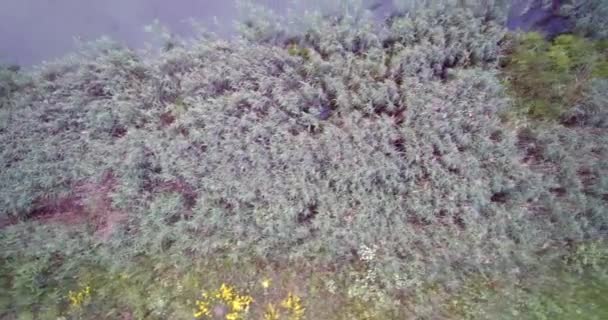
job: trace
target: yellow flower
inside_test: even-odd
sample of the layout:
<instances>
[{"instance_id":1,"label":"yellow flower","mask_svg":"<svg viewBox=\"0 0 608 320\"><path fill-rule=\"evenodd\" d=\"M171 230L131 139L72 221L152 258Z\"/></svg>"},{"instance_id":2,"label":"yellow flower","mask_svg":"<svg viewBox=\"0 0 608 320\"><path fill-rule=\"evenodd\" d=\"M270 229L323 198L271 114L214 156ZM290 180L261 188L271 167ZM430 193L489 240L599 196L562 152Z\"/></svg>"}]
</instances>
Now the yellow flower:
<instances>
[{"instance_id":1,"label":"yellow flower","mask_svg":"<svg viewBox=\"0 0 608 320\"><path fill-rule=\"evenodd\" d=\"M89 298L91 294L91 290L90 286L85 286L85 287L76 292L70 290L68 293L68 298L70 301L70 305L75 308L79 307Z\"/></svg>"},{"instance_id":2,"label":"yellow flower","mask_svg":"<svg viewBox=\"0 0 608 320\"><path fill-rule=\"evenodd\" d=\"M68 294L69 299L71 304L72 305L74 306L78 304L78 295L74 292L70 290Z\"/></svg>"},{"instance_id":3,"label":"yellow flower","mask_svg":"<svg viewBox=\"0 0 608 320\"><path fill-rule=\"evenodd\" d=\"M221 303L230 309L225 318L228 320L238 320L242 319L243 313L247 312L250 305L253 301L253 297L246 295L239 295L235 288L227 284L223 283L218 290L214 292L211 296L205 292L202 293L202 300L196 301L197 309L195 310L194 317L199 318L204 316L209 317L213 316L210 310L214 304Z\"/></svg>"},{"instance_id":4,"label":"yellow flower","mask_svg":"<svg viewBox=\"0 0 608 320\"><path fill-rule=\"evenodd\" d=\"M196 318L199 318L203 316L210 316L211 314L209 307L209 302L205 301L199 301L196 301L197 309L194 314L195 319Z\"/></svg>"},{"instance_id":5,"label":"yellow flower","mask_svg":"<svg viewBox=\"0 0 608 320\"><path fill-rule=\"evenodd\" d=\"M291 315L291 319L297 320L301 319L304 313L305 309L302 305L300 297L296 296L291 293L289 293L288 297L281 302L281 306L286 309L290 311Z\"/></svg>"},{"instance_id":6,"label":"yellow flower","mask_svg":"<svg viewBox=\"0 0 608 320\"><path fill-rule=\"evenodd\" d=\"M238 312L232 312L227 314L226 314L225 318L227 319L225 320L236 320L240 319L240 316Z\"/></svg>"},{"instance_id":7,"label":"yellow flower","mask_svg":"<svg viewBox=\"0 0 608 320\"><path fill-rule=\"evenodd\" d=\"M232 310L236 312L245 311L253 301L252 297L248 296L237 296L231 303Z\"/></svg>"},{"instance_id":8,"label":"yellow flower","mask_svg":"<svg viewBox=\"0 0 608 320\"><path fill-rule=\"evenodd\" d=\"M279 318L279 314L278 310L274 307L274 305L269 303L264 314L264 320L278 320Z\"/></svg>"},{"instance_id":9,"label":"yellow flower","mask_svg":"<svg viewBox=\"0 0 608 320\"><path fill-rule=\"evenodd\" d=\"M272 282L271 279L267 278L263 279L261 283L263 288L267 289L268 288L270 287Z\"/></svg>"},{"instance_id":10,"label":"yellow flower","mask_svg":"<svg viewBox=\"0 0 608 320\"><path fill-rule=\"evenodd\" d=\"M234 288L228 285L224 284L222 284L220 288L216 294L216 298L218 298L226 302L230 302L234 298L235 294L234 292Z\"/></svg>"}]
</instances>

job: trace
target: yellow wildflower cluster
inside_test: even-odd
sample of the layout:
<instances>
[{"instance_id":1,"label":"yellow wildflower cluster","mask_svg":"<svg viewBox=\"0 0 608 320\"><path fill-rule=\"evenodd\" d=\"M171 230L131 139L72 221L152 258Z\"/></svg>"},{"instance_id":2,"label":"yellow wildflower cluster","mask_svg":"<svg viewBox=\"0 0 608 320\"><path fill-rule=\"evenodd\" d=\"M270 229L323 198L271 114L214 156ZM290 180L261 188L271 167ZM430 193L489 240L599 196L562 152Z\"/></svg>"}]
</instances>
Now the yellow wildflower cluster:
<instances>
[{"instance_id":1,"label":"yellow wildflower cluster","mask_svg":"<svg viewBox=\"0 0 608 320\"><path fill-rule=\"evenodd\" d=\"M302 304L301 298L289 292L287 299L286 297L280 304L283 309L287 310L288 314L289 314L288 319L293 320L299 320L303 319L305 309ZM264 314L264 320L280 320L280 314L277 308L272 304L268 304L268 305Z\"/></svg>"},{"instance_id":2,"label":"yellow wildflower cluster","mask_svg":"<svg viewBox=\"0 0 608 320\"><path fill-rule=\"evenodd\" d=\"M68 299L69 297L71 307L77 308L83 305L83 303L89 299L91 294L91 289L89 285L85 286L81 289L77 291L72 291L70 290L68 294Z\"/></svg>"},{"instance_id":3,"label":"yellow wildflower cluster","mask_svg":"<svg viewBox=\"0 0 608 320\"><path fill-rule=\"evenodd\" d=\"M211 317L211 313L210 309L213 304L218 303L223 304L229 308L229 312L225 316L225 320L238 320L243 318L244 313L246 313L253 300L251 296L238 294L232 285L222 284L218 290L214 294L210 295L203 292L202 299L195 302L197 307L194 314L194 318Z\"/></svg>"},{"instance_id":4,"label":"yellow wildflower cluster","mask_svg":"<svg viewBox=\"0 0 608 320\"><path fill-rule=\"evenodd\" d=\"M195 303L197 307L195 311L194 316L196 318L200 318L204 316L209 317L211 316L210 308L209 310L210 305L208 301L201 300L197 300Z\"/></svg>"},{"instance_id":5,"label":"yellow wildflower cluster","mask_svg":"<svg viewBox=\"0 0 608 320\"><path fill-rule=\"evenodd\" d=\"M290 319L295 320L299 320L303 317L305 309L302 305L301 298L291 293L289 293L287 298L285 299L281 302L281 306L286 309L290 312Z\"/></svg>"},{"instance_id":6,"label":"yellow wildflower cluster","mask_svg":"<svg viewBox=\"0 0 608 320\"><path fill-rule=\"evenodd\" d=\"M278 311L273 304L269 303L264 314L264 320L279 320L279 313Z\"/></svg>"}]
</instances>

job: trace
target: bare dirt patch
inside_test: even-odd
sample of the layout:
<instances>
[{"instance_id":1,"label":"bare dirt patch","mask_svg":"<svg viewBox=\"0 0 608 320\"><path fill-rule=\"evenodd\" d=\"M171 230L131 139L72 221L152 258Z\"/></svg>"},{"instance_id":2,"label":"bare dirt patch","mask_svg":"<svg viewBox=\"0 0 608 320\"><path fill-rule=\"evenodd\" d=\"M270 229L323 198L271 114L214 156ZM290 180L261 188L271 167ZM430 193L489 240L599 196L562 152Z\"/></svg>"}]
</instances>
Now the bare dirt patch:
<instances>
[{"instance_id":1,"label":"bare dirt patch","mask_svg":"<svg viewBox=\"0 0 608 320\"><path fill-rule=\"evenodd\" d=\"M39 199L36 208L28 216L27 220L50 224L57 224L65 226L80 226L89 224L93 226L95 231L95 235L104 241L108 241L113 233L120 224L126 221L127 215L115 209L112 205L110 195L116 185L116 180L112 172L106 172L100 181L88 181L77 183L69 195L53 199ZM7 227L18 223L19 219L12 217L5 217L0 220L0 228Z\"/></svg>"}]
</instances>

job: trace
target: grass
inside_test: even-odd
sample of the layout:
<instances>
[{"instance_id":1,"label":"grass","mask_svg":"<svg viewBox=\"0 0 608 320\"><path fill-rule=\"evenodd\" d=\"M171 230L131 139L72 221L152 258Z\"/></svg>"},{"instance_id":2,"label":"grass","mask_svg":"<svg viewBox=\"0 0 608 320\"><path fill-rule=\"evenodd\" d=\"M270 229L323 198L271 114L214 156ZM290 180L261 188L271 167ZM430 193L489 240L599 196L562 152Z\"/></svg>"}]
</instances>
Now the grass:
<instances>
[{"instance_id":1,"label":"grass","mask_svg":"<svg viewBox=\"0 0 608 320\"><path fill-rule=\"evenodd\" d=\"M238 319L272 319L271 314L278 314L280 319L394 319L408 317L440 316L456 319L602 319L608 311L605 299L608 285L605 270L606 254L594 268L578 269L574 260L588 261L597 254L586 257L581 250L565 264L552 267L535 277L525 277L513 282L471 277L459 290L447 291L443 286L431 283L403 295L398 307L380 299L377 293L369 293L372 299L352 295L352 281L365 273L355 270L327 271L291 264L262 265L258 262L236 263L221 257L177 265L171 257L142 257L117 271L103 266L82 262L77 269L70 269L70 276L55 283L37 287L39 300L31 301L33 287L18 288L17 279L4 278L6 291L0 298L6 311L20 319L55 319L62 317L69 319L115 318L154 319L206 319L229 318L231 313ZM2 269L5 275L23 274L27 264L21 262L15 270ZM240 295L246 303L239 304Z\"/></svg>"}]
</instances>

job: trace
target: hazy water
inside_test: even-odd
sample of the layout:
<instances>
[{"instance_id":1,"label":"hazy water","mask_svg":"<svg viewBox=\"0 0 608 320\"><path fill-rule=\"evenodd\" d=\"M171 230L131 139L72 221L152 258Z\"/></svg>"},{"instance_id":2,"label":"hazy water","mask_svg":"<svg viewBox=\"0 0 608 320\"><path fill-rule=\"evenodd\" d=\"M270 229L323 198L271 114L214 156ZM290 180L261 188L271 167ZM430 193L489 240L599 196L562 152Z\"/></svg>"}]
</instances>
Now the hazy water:
<instances>
[{"instance_id":1,"label":"hazy water","mask_svg":"<svg viewBox=\"0 0 608 320\"><path fill-rule=\"evenodd\" d=\"M105 35L133 47L140 47L152 37L144 31L144 26L150 24L156 19L176 34L185 35L192 31L188 20L192 18L221 35L227 37L233 33L233 22L239 18L235 0L103 0L99 1L87 0L0 0L0 63L14 63L22 65L30 65L62 56L74 48L74 38L85 40L93 40ZM565 19L553 17L548 10L538 8L522 14L522 8L533 7L538 0L513 0L507 25L511 29L533 30L539 21L543 21L541 28L554 35L567 29ZM296 12L306 9L328 7L333 0L250 0L256 3L269 7L279 14L284 14L287 7L294 8ZM366 7L373 7L377 18L382 19L394 11L393 0L361 0ZM219 21L220 25L214 25L214 16Z\"/></svg>"},{"instance_id":2,"label":"hazy water","mask_svg":"<svg viewBox=\"0 0 608 320\"><path fill-rule=\"evenodd\" d=\"M195 18L222 35L230 34L233 20L238 18L235 0L104 0L100 1L84 0L0 0L0 62L16 63L24 65L29 65L60 56L74 48L74 36L86 40L90 40L106 35L135 47L141 46L149 37L142 28L156 19L176 33L184 34L191 30L187 19ZM280 13L285 12L286 7L294 0L257 0L253 2L265 5ZM393 0L364 0L365 5L376 3L382 4L375 10L380 14L390 11L389 5ZM315 2L321 3L329 1L307 0L299 0L295 3L301 10ZM214 15L222 23L219 28L213 26Z\"/></svg>"}]
</instances>

